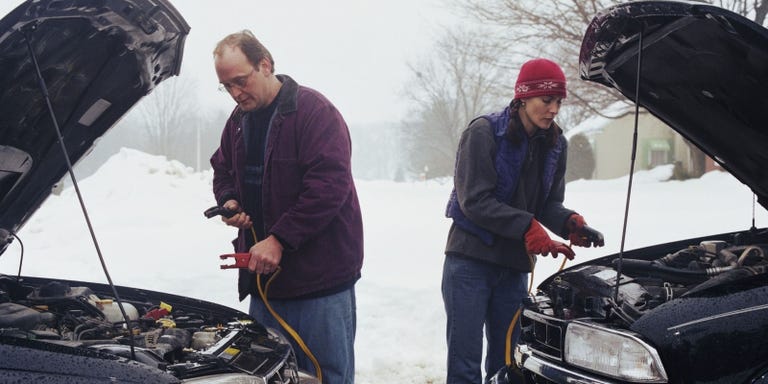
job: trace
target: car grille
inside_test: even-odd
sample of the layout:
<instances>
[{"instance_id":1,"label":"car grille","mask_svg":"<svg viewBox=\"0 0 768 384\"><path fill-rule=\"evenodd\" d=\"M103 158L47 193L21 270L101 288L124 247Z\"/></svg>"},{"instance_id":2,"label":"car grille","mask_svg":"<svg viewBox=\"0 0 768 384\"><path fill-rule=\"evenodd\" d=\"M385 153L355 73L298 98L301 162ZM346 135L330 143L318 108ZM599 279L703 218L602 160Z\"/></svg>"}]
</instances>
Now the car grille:
<instances>
[{"instance_id":1,"label":"car grille","mask_svg":"<svg viewBox=\"0 0 768 384\"><path fill-rule=\"evenodd\" d=\"M563 332L565 328L565 324L562 320L544 315L526 309L521 320L521 325L522 329L521 340L533 350L559 360L563 359Z\"/></svg>"}]
</instances>

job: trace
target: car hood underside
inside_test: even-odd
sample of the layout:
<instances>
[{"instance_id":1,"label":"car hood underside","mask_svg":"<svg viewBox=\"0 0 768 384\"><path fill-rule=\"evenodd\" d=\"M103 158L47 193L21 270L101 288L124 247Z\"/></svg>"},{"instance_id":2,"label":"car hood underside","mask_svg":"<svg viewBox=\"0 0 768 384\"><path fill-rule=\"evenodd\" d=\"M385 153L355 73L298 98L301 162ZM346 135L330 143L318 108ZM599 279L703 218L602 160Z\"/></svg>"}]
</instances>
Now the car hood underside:
<instances>
[{"instance_id":1,"label":"car hood underside","mask_svg":"<svg viewBox=\"0 0 768 384\"><path fill-rule=\"evenodd\" d=\"M768 30L741 16L721 8L701 3L660 1L638 1L614 6L596 16L587 29L582 44L580 56L581 77L615 89L648 110L702 150L754 191L763 207L768 205L768 150L768 127L764 115L768 107L768 94L765 90L768 80ZM639 74L640 90L637 94L639 48L642 33L641 70Z\"/></svg>"},{"instance_id":2,"label":"car hood underside","mask_svg":"<svg viewBox=\"0 0 768 384\"><path fill-rule=\"evenodd\" d=\"M160 82L179 73L184 42L190 28L177 11L166 1L153 1L150 8L148 0L120 0L93 2L66 2L49 0L25 2L0 21L0 213L0 229L7 237L7 231L15 232L49 195L53 186L66 174L68 167L57 133L58 126L71 161L75 162L88 152L95 141L119 120L139 99L147 94Z\"/></svg>"}]
</instances>

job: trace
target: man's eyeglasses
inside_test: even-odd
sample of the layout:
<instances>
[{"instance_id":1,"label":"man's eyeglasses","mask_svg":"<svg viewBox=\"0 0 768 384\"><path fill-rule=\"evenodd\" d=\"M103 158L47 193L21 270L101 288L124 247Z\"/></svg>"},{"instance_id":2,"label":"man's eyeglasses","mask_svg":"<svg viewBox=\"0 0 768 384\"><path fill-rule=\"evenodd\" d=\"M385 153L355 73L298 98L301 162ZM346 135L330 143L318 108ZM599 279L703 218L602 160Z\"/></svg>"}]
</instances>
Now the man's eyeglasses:
<instances>
[{"instance_id":1,"label":"man's eyeglasses","mask_svg":"<svg viewBox=\"0 0 768 384\"><path fill-rule=\"evenodd\" d=\"M236 77L229 82L223 83L219 83L218 90L222 92L231 92L232 89L236 87L242 91L248 84L251 75L255 72L255 68L253 68L248 74Z\"/></svg>"}]
</instances>

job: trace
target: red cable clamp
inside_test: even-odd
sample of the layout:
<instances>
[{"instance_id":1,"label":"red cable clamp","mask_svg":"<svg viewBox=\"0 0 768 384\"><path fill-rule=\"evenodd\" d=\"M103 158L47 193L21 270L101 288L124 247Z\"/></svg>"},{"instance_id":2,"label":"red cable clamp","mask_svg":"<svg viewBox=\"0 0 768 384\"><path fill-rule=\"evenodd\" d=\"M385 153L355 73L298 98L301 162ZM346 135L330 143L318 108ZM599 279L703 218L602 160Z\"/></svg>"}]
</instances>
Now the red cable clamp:
<instances>
[{"instance_id":1,"label":"red cable clamp","mask_svg":"<svg viewBox=\"0 0 768 384\"><path fill-rule=\"evenodd\" d=\"M220 259L225 260L228 258L235 258L235 264L228 265L224 264L220 265L220 269L244 268L248 268L248 264L250 259L250 253L235 253L233 254L226 254L220 255Z\"/></svg>"}]
</instances>

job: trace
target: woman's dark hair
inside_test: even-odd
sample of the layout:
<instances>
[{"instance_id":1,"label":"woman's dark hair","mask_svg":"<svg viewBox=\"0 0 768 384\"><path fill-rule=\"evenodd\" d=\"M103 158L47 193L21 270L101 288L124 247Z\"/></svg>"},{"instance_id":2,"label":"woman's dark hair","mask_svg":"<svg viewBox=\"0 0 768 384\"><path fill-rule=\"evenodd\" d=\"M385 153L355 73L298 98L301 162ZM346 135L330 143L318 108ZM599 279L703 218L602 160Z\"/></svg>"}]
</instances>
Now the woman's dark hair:
<instances>
[{"instance_id":1,"label":"woman's dark hair","mask_svg":"<svg viewBox=\"0 0 768 384\"><path fill-rule=\"evenodd\" d=\"M518 99L513 99L510 103L510 119L506 134L509 140L516 145L520 143L525 133L522 121L520 120L519 113L519 109L522 104L522 100ZM561 133L561 128L554 121L551 128L546 131L548 145L551 147L556 144Z\"/></svg>"}]
</instances>

